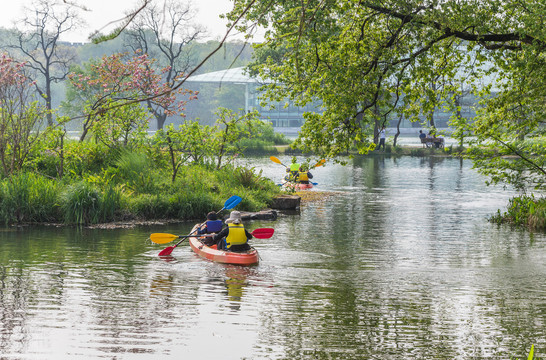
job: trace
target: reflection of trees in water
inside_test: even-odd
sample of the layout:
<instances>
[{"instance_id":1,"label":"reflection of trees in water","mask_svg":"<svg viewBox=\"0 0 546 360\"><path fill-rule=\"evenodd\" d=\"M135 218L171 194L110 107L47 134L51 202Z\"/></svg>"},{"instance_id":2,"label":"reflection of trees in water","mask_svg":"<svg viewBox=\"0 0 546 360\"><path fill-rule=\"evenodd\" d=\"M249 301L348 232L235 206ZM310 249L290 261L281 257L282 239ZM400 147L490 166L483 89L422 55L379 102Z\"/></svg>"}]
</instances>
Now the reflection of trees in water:
<instances>
[{"instance_id":1,"label":"reflection of trees in water","mask_svg":"<svg viewBox=\"0 0 546 360\"><path fill-rule=\"evenodd\" d=\"M488 355L479 349L473 352L459 348L461 337L453 323L457 321L456 314L445 314L446 294L438 294L438 284L421 279L422 274L411 269L394 271L409 255L401 252L403 239L396 236L405 232L395 227L412 226L417 229L421 218L430 218L440 223L445 203L440 199L427 198L434 193L450 191L451 187L463 190L460 163L454 176L454 167L444 168L446 157L432 157L413 160L395 159L380 157L369 157L364 159L357 159L352 168L343 173L353 177L346 194L331 199L322 216L316 216L319 207L312 204L306 207L289 232L291 241L286 244L288 249L295 251L307 249L306 257L292 270L300 280L294 280L294 286L285 288L283 299L277 300L279 309L275 315L277 321L267 322L267 333L281 334L287 358L300 358L327 359L331 358L358 359L378 356L382 358L452 358L465 354ZM405 193L404 181L412 181L414 165L419 183L416 193L426 197L426 208L406 207L412 204L398 202L397 197ZM405 212L416 213L405 221L399 217ZM308 260L312 253L331 255ZM399 175L412 177L400 180ZM447 246L439 243L433 246Z\"/></svg>"},{"instance_id":2,"label":"reflection of trees in water","mask_svg":"<svg viewBox=\"0 0 546 360\"><path fill-rule=\"evenodd\" d=\"M188 288L185 279L169 273L160 273L144 268L150 264L159 264L146 258L135 258L135 254L142 254L149 245L145 240L135 242L135 234L131 231L118 231L79 230L66 229L29 229L21 232L3 233L0 239L0 260L9 266L0 266L0 352L18 354L48 351L34 346L50 340L54 333L46 330L53 325L55 334L70 329L72 339L83 353L97 351L105 353L129 352L146 353L163 340L152 338L143 343L141 334L153 334L164 328L166 322L179 321L183 322L195 315L194 307L180 306L181 302L197 303L198 285ZM96 347L86 345L89 335L97 345ZM179 290L183 285L185 298L181 300ZM52 353L59 353L60 349L52 349Z\"/></svg>"},{"instance_id":3,"label":"reflection of trees in water","mask_svg":"<svg viewBox=\"0 0 546 360\"><path fill-rule=\"evenodd\" d=\"M32 293L33 286L28 274L21 266L0 266L0 351L3 353L23 353L30 339L28 335L29 331L27 323L28 317L28 309L29 305L28 301Z\"/></svg>"}]
</instances>

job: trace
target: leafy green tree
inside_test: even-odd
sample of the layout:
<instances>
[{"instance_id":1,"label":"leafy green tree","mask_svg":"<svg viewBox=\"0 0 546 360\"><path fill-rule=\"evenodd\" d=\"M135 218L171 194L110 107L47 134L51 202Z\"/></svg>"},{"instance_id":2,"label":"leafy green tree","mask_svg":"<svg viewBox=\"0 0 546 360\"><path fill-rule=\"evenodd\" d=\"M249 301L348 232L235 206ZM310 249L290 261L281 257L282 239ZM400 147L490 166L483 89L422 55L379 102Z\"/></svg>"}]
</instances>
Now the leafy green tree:
<instances>
[{"instance_id":1,"label":"leafy green tree","mask_svg":"<svg viewBox=\"0 0 546 360\"><path fill-rule=\"evenodd\" d=\"M232 110L224 108L219 108L216 114L217 118L216 124L217 130L214 135L213 141L210 145L213 149L213 153L216 158L216 168L220 169L226 157L233 158L243 153L244 149L239 140L252 137L255 130L261 122L257 111L250 112L242 115Z\"/></svg>"},{"instance_id":2,"label":"leafy green tree","mask_svg":"<svg viewBox=\"0 0 546 360\"><path fill-rule=\"evenodd\" d=\"M216 129L209 126L201 126L198 122L192 121L188 121L176 127L172 124L167 125L164 129L158 130L154 136L153 141L159 152L167 151L172 175L171 177L173 184L181 166L190 162L197 163L203 163L208 158L212 156L213 148L209 145L213 140Z\"/></svg>"},{"instance_id":3,"label":"leafy green tree","mask_svg":"<svg viewBox=\"0 0 546 360\"><path fill-rule=\"evenodd\" d=\"M308 114L297 144L320 155L334 157L355 145L361 153L373 148L370 128L385 124L390 114L417 120L418 115L431 117L435 108L453 105L454 96L461 94L461 88L471 89L484 100L472 131L479 139L474 145L481 147L502 147L501 155L514 155L527 165L520 169L516 162L509 162L498 169L503 181L510 181L511 170L521 174L532 172L534 176L525 180L536 186L543 186L544 167L540 160L544 154L542 149L527 147L520 139L533 139L532 144L541 144L544 138L545 66L546 33L542 24L542 15L546 9L543 3L534 1L475 2L471 1L424 2L415 0L361 1L276 0L265 2L249 0L236 0L233 12L229 16L233 22L242 16L245 21L239 23L241 29L259 24L267 28L266 41L257 47L265 56L253 66L262 77L274 80L267 88L270 98L279 99L288 96L301 106L318 98L324 107L324 114ZM463 88L458 80L466 82ZM484 162L476 166L489 166Z\"/></svg>"}]
</instances>

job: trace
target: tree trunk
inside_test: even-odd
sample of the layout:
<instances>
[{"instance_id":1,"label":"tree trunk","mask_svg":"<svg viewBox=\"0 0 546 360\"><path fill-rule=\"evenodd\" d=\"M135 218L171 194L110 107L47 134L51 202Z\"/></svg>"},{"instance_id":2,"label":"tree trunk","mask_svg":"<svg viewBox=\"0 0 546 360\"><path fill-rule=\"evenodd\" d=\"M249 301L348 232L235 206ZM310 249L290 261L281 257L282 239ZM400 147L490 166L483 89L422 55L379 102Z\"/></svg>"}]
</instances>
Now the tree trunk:
<instances>
[{"instance_id":1,"label":"tree trunk","mask_svg":"<svg viewBox=\"0 0 546 360\"><path fill-rule=\"evenodd\" d=\"M46 74L46 97L45 95L46 107L47 111L46 116L48 126L53 126L52 110L51 89L51 80L49 75L49 71L47 71Z\"/></svg>"},{"instance_id":2,"label":"tree trunk","mask_svg":"<svg viewBox=\"0 0 546 360\"><path fill-rule=\"evenodd\" d=\"M180 167L176 164L175 155L175 154L170 137L167 136L167 143L169 148L169 152L171 161L172 171L173 169L172 178L172 183L174 183L176 178L178 169Z\"/></svg>"},{"instance_id":3,"label":"tree trunk","mask_svg":"<svg viewBox=\"0 0 546 360\"><path fill-rule=\"evenodd\" d=\"M66 134L66 130L61 134L60 138L60 142L59 161L59 166L57 167L57 171L59 179L62 179L64 175L64 138Z\"/></svg>"},{"instance_id":4,"label":"tree trunk","mask_svg":"<svg viewBox=\"0 0 546 360\"><path fill-rule=\"evenodd\" d=\"M393 147L396 147L397 145L397 138L399 137L400 133L400 125L403 117L401 114L397 123L397 131L394 137L393 143Z\"/></svg>"},{"instance_id":5,"label":"tree trunk","mask_svg":"<svg viewBox=\"0 0 546 360\"><path fill-rule=\"evenodd\" d=\"M162 114L158 116L156 114L157 126L157 130L159 130L163 129L167 116L164 112L163 114Z\"/></svg>"}]
</instances>

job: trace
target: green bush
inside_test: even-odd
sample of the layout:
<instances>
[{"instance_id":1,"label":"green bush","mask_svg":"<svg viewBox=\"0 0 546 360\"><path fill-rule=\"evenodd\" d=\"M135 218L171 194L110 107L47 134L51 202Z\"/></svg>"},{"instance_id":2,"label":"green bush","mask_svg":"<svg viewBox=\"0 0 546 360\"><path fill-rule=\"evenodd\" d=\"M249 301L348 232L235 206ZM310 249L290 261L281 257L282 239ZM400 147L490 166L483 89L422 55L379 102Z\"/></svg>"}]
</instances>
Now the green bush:
<instances>
[{"instance_id":1,"label":"green bush","mask_svg":"<svg viewBox=\"0 0 546 360\"><path fill-rule=\"evenodd\" d=\"M58 221L60 217L57 195L61 186L57 181L32 173L25 172L18 173L4 180L0 183L0 217L4 223L41 222Z\"/></svg>"},{"instance_id":2,"label":"green bush","mask_svg":"<svg viewBox=\"0 0 546 360\"><path fill-rule=\"evenodd\" d=\"M100 218L100 206L101 199L99 191L86 181L80 181L67 187L61 197L61 205L64 215L64 222L71 224L91 224L99 222Z\"/></svg>"},{"instance_id":3,"label":"green bush","mask_svg":"<svg viewBox=\"0 0 546 360\"><path fill-rule=\"evenodd\" d=\"M159 194L155 195L145 194L128 198L128 211L139 218L153 218L190 219L203 218L208 212L215 209L214 204L215 202L210 193L186 191L181 191L175 194Z\"/></svg>"},{"instance_id":4,"label":"green bush","mask_svg":"<svg viewBox=\"0 0 546 360\"><path fill-rule=\"evenodd\" d=\"M127 150L120 151L118 158L113 165L117 168L118 182L126 184L133 191L141 193L155 193L158 187L163 183L160 179L165 177L155 176L154 166L151 159L146 154L139 152L135 152Z\"/></svg>"},{"instance_id":5,"label":"green bush","mask_svg":"<svg viewBox=\"0 0 546 360\"><path fill-rule=\"evenodd\" d=\"M546 198L535 199L535 197L531 195L532 196L525 196L515 197L509 200L509 204L506 212L502 213L499 210L495 216L491 217L491 221L498 223L508 223L520 226L526 226L533 230L546 231Z\"/></svg>"}]
</instances>

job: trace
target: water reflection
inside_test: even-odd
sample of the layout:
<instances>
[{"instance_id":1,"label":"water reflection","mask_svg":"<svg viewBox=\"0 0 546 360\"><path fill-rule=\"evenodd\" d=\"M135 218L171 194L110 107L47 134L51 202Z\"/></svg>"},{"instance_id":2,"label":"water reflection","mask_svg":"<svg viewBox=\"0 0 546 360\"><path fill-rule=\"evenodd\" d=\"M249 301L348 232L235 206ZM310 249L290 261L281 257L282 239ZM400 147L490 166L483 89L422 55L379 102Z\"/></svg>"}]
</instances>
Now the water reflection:
<instances>
[{"instance_id":1,"label":"water reflection","mask_svg":"<svg viewBox=\"0 0 546 360\"><path fill-rule=\"evenodd\" d=\"M505 205L512 194L497 188L485 188L483 181L463 160L444 158L395 158L375 156L355 158L347 168L329 163L313 172L319 185L311 191L331 190L331 196L304 206L298 214L281 215L275 223L254 221L252 227L275 227L275 235L269 239L254 239L253 244L261 254L260 265L250 268L216 264L197 257L186 244L177 247L170 258L158 258L161 248L147 240L151 232L188 233L194 223L115 230L98 230L62 228L6 229L0 233L0 347L4 358L84 359L99 358L188 358L229 359L252 358L301 359L423 358L454 359L524 358L532 342L540 355L546 353L546 290L539 281L546 275L546 236L487 223L486 218ZM274 180L279 170L266 159L252 159L252 165Z\"/></svg>"}]
</instances>

